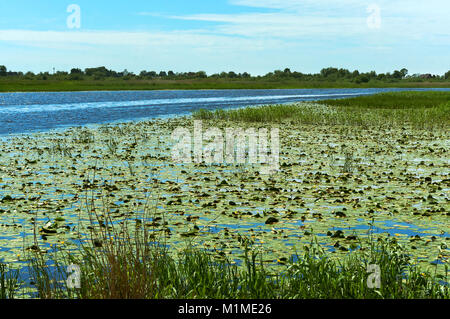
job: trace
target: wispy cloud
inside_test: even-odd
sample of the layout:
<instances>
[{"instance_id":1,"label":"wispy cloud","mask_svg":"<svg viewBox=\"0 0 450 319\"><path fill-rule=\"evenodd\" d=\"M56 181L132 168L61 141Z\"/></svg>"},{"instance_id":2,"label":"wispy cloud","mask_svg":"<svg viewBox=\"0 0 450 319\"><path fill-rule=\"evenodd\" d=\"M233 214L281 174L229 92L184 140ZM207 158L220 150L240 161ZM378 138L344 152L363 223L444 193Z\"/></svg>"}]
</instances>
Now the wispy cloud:
<instances>
[{"instance_id":1,"label":"wispy cloud","mask_svg":"<svg viewBox=\"0 0 450 319\"><path fill-rule=\"evenodd\" d=\"M43 46L50 45L54 47L68 48L69 45L121 46L141 47L154 48L166 48L181 47L201 49L208 48L221 49L234 48L239 45L244 50L251 47L252 50L265 49L249 39L238 39L229 36L209 34L204 30L175 31L165 32L134 32L112 31L96 31L92 30L76 31L44 31L22 30L0 30L0 41L14 42L22 44L27 44L35 46ZM275 41L267 41L273 44Z\"/></svg>"},{"instance_id":2,"label":"wispy cloud","mask_svg":"<svg viewBox=\"0 0 450 319\"><path fill-rule=\"evenodd\" d=\"M303 11L309 9L316 8L320 8L323 10L327 10L328 8L345 7L349 10L351 6L352 7L364 5L363 3L368 1L366 0L342 0L338 1L332 0L230 0L229 2L234 5L260 8L279 9L287 10L292 11Z\"/></svg>"},{"instance_id":3,"label":"wispy cloud","mask_svg":"<svg viewBox=\"0 0 450 319\"><path fill-rule=\"evenodd\" d=\"M448 18L448 10L442 10L443 7L450 7L446 0L431 0L426 5L423 1L413 0L404 0L392 1L380 0L376 1L368 0L343 0L338 2L329 0L230 0L233 5L275 9L275 12L267 13L223 14L201 14L177 16L173 16L169 18L185 20L217 22L217 27L211 27L211 31L232 35L244 36L288 38L295 40L304 36L336 37L370 36L373 32L366 22L371 13L367 10L370 5L375 5L380 11L381 26L380 31L388 38L415 39L419 36L438 34L450 35L450 22Z\"/></svg>"},{"instance_id":4,"label":"wispy cloud","mask_svg":"<svg viewBox=\"0 0 450 319\"><path fill-rule=\"evenodd\" d=\"M259 37L290 38L297 41L298 37L319 35L334 36L338 35L344 36L360 34L366 25L366 19L362 17L351 17L347 18L333 17L328 17L324 18L320 17L302 16L290 13L252 13L250 14L230 15L210 14L202 14L186 16L171 16L175 19L216 22L221 24L210 30L219 33L230 35L234 35L252 37Z\"/></svg>"}]
</instances>

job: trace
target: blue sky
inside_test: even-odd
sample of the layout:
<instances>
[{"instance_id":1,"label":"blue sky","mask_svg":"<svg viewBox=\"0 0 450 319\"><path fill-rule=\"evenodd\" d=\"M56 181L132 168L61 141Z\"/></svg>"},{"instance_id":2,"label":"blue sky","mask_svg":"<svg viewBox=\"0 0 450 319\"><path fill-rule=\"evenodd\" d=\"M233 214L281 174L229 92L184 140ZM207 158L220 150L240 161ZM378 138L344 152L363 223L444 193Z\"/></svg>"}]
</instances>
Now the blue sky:
<instances>
[{"instance_id":1,"label":"blue sky","mask_svg":"<svg viewBox=\"0 0 450 319\"><path fill-rule=\"evenodd\" d=\"M69 70L73 67L85 68L103 65L118 71L126 69L137 73L143 70L171 70L178 72L205 70L209 74L224 71L249 72L256 75L287 67L304 73L319 72L321 68L331 66L368 71L386 72L405 67L412 73L426 73L443 74L450 69L450 1L446 0L257 0L130 0L126 1L84 0L15 0L0 2L0 63L12 70L33 71ZM71 3L80 6L81 28L69 28L66 21L71 14L66 10Z\"/></svg>"}]
</instances>

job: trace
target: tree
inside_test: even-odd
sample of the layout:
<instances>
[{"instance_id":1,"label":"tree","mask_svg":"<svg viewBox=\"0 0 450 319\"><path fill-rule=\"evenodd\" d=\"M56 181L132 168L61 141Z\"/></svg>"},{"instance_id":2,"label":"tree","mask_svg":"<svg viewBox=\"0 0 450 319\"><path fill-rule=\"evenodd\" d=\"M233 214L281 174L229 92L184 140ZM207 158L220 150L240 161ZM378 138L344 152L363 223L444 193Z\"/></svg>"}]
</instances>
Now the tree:
<instances>
[{"instance_id":1,"label":"tree","mask_svg":"<svg viewBox=\"0 0 450 319\"><path fill-rule=\"evenodd\" d=\"M207 73L204 71L198 71L195 76L197 78L207 78Z\"/></svg>"},{"instance_id":2,"label":"tree","mask_svg":"<svg viewBox=\"0 0 450 319\"><path fill-rule=\"evenodd\" d=\"M330 68L326 68L322 69L320 73L322 77L330 77L330 76L338 74L339 70L336 68L328 67Z\"/></svg>"},{"instance_id":3,"label":"tree","mask_svg":"<svg viewBox=\"0 0 450 319\"><path fill-rule=\"evenodd\" d=\"M446 74L445 72L444 78L446 79L450 79L450 69Z\"/></svg>"},{"instance_id":4,"label":"tree","mask_svg":"<svg viewBox=\"0 0 450 319\"><path fill-rule=\"evenodd\" d=\"M375 71L371 71L368 75L370 79L374 79L377 78L377 73Z\"/></svg>"},{"instance_id":5,"label":"tree","mask_svg":"<svg viewBox=\"0 0 450 319\"><path fill-rule=\"evenodd\" d=\"M400 70L401 75L402 73L402 78L405 78L408 73L408 70L405 68L404 68Z\"/></svg>"},{"instance_id":6,"label":"tree","mask_svg":"<svg viewBox=\"0 0 450 319\"><path fill-rule=\"evenodd\" d=\"M338 74L339 78L345 78L350 76L351 74L349 70L347 69L345 69L341 68L340 70L339 68Z\"/></svg>"},{"instance_id":7,"label":"tree","mask_svg":"<svg viewBox=\"0 0 450 319\"><path fill-rule=\"evenodd\" d=\"M6 76L7 74L7 70L6 66L2 65L0 65L0 76Z\"/></svg>"},{"instance_id":8,"label":"tree","mask_svg":"<svg viewBox=\"0 0 450 319\"><path fill-rule=\"evenodd\" d=\"M33 79L35 76L36 75L32 72L30 71L26 73L25 76L26 79Z\"/></svg>"},{"instance_id":9,"label":"tree","mask_svg":"<svg viewBox=\"0 0 450 319\"><path fill-rule=\"evenodd\" d=\"M94 76L94 77L99 79L100 78L111 76L111 71L110 71L103 66L102 67L92 68L86 68L85 70L85 74L88 76Z\"/></svg>"},{"instance_id":10,"label":"tree","mask_svg":"<svg viewBox=\"0 0 450 319\"><path fill-rule=\"evenodd\" d=\"M364 74L362 74L357 77L356 76L355 82L358 84L362 83L366 83L370 80L368 76Z\"/></svg>"},{"instance_id":11,"label":"tree","mask_svg":"<svg viewBox=\"0 0 450 319\"><path fill-rule=\"evenodd\" d=\"M83 74L83 71L81 69L77 68L73 68L72 70L71 68L70 74L81 74L79 75Z\"/></svg>"},{"instance_id":12,"label":"tree","mask_svg":"<svg viewBox=\"0 0 450 319\"><path fill-rule=\"evenodd\" d=\"M42 72L38 74L38 79L41 80L47 80L49 78L50 74L47 72L42 73Z\"/></svg>"},{"instance_id":13,"label":"tree","mask_svg":"<svg viewBox=\"0 0 450 319\"><path fill-rule=\"evenodd\" d=\"M400 71L396 70L394 71L392 76L396 79L402 79L403 77L403 73Z\"/></svg>"}]
</instances>

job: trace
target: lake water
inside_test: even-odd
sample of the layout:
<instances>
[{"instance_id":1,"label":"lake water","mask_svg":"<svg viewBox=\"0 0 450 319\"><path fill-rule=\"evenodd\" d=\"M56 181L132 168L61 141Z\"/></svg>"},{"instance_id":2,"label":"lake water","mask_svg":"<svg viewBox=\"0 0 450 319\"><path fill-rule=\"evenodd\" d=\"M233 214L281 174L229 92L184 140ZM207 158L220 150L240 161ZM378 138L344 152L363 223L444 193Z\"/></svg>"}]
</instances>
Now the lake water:
<instances>
[{"instance_id":1,"label":"lake water","mask_svg":"<svg viewBox=\"0 0 450 319\"><path fill-rule=\"evenodd\" d=\"M394 91L404 91L405 89L303 89L269 90L206 90L150 91L123 91L67 92L11 93L0 93L0 135L35 132L64 127L153 118L169 117L189 114L193 111L201 108L208 109L216 109L235 108L255 105L274 104L335 98L340 98ZM448 89L433 89L437 90L450 90Z\"/></svg>"}]
</instances>

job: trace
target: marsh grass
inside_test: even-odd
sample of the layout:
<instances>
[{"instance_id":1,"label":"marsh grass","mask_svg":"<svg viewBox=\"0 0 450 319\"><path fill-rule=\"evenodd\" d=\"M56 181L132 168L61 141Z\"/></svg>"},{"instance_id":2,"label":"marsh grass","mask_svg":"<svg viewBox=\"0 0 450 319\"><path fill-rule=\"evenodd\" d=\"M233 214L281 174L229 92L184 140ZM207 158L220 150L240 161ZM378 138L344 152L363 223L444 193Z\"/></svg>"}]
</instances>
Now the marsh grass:
<instances>
[{"instance_id":1,"label":"marsh grass","mask_svg":"<svg viewBox=\"0 0 450 319\"><path fill-rule=\"evenodd\" d=\"M438 107L443 104L448 104L450 101L450 92L438 91L410 91L406 92L396 92L382 93L374 95L368 95L344 99L333 99L317 101L318 104L333 106L348 107L357 107L369 109L417 109Z\"/></svg>"},{"instance_id":2,"label":"marsh grass","mask_svg":"<svg viewBox=\"0 0 450 319\"><path fill-rule=\"evenodd\" d=\"M68 290L64 280L67 276L63 262L56 258L49 259L43 253L35 252L29 255L27 269L30 276L32 285L36 287L36 291L29 292L31 296L43 299L50 299L65 295L71 296L71 291Z\"/></svg>"},{"instance_id":3,"label":"marsh grass","mask_svg":"<svg viewBox=\"0 0 450 319\"><path fill-rule=\"evenodd\" d=\"M395 127L408 126L414 129L445 128L450 124L450 92L397 92L395 93L386 93L369 96L338 100L328 100L311 103L302 103L262 106L225 110L218 110L212 111L201 109L193 113L194 118L205 120L219 120L254 123L287 123L295 124L339 126L355 126L364 128L375 127Z\"/></svg>"},{"instance_id":4,"label":"marsh grass","mask_svg":"<svg viewBox=\"0 0 450 319\"><path fill-rule=\"evenodd\" d=\"M16 269L8 269L8 265L0 263L0 299L14 299L16 292L17 287L19 280L19 271Z\"/></svg>"},{"instance_id":5,"label":"marsh grass","mask_svg":"<svg viewBox=\"0 0 450 319\"><path fill-rule=\"evenodd\" d=\"M296 278L289 281L292 292L298 291L298 297L310 296L307 298L389 298L401 299L416 298L449 298L449 285L440 285L438 281L444 279L427 273L420 272L419 268L414 266L411 257L405 254L401 245L394 239L373 239L365 243L359 242L363 249L350 253L340 260L334 260L330 259L319 244L312 244L302 257L298 257L299 261L291 265L288 270L289 278ZM380 289L368 288L368 265L376 265L380 267Z\"/></svg>"},{"instance_id":6,"label":"marsh grass","mask_svg":"<svg viewBox=\"0 0 450 319\"><path fill-rule=\"evenodd\" d=\"M79 130L74 132L73 142L81 144L91 144L95 143L95 135L88 129L81 129Z\"/></svg>"},{"instance_id":7,"label":"marsh grass","mask_svg":"<svg viewBox=\"0 0 450 319\"><path fill-rule=\"evenodd\" d=\"M49 150L49 153L55 155L71 157L72 155L73 148L69 146L66 142L66 141L59 139L57 139L52 141L52 146Z\"/></svg>"},{"instance_id":8,"label":"marsh grass","mask_svg":"<svg viewBox=\"0 0 450 319\"><path fill-rule=\"evenodd\" d=\"M114 237L120 235L113 231L104 231L101 238L103 243L100 248L92 243L83 247L79 256L67 255L64 261L58 264L78 264L81 269L81 288L73 290L67 288L61 279L67 276L64 267L55 267L51 270L43 264L36 262L32 263L35 275L41 277L36 282L40 298L77 298L88 299L92 298L175 299L286 299L331 298L335 299L348 298L356 299L389 298L450 298L448 284L441 284L448 281L448 276L437 276L427 272L422 272L414 265L410 256L404 254L402 246L393 239L373 239L367 242L360 242L361 249L352 252L341 259L336 259L324 250L316 240L305 246L303 253L298 254L284 265L278 265L277 271L262 262L262 257L247 244L242 266L235 265L226 257L218 260L207 251L187 247L176 255L172 255L162 239L151 239L145 227L134 237ZM379 289L368 288L368 264L380 266L381 284Z\"/></svg>"},{"instance_id":9,"label":"marsh grass","mask_svg":"<svg viewBox=\"0 0 450 319\"><path fill-rule=\"evenodd\" d=\"M354 160L353 155L351 152L346 152L345 155L345 162L343 168L344 173L349 173L350 175L353 171Z\"/></svg>"},{"instance_id":10,"label":"marsh grass","mask_svg":"<svg viewBox=\"0 0 450 319\"><path fill-rule=\"evenodd\" d=\"M43 299L260 299L331 299L419 298L448 299L450 295L447 267L444 275L420 271L412 257L405 254L404 249L395 239L370 237L366 240L359 240L357 249L342 257L335 258L321 246L315 237L284 264L275 266L263 263L263 257L259 251L254 249L251 240L245 240L243 262L241 266L234 264L228 255L218 259L216 254L189 245L175 253L166 245L164 233L142 223L132 232L130 222L112 226L112 220L95 213L95 217L105 224L92 231L90 240L80 246L78 254L63 251L46 255L38 250L29 257L29 272L36 288L35 297ZM0 266L0 298L14 298L17 284L18 272L6 274L7 266ZM66 281L68 277L67 266L72 264L80 266L80 288L69 289ZM375 289L368 286L368 265L378 265L380 269L380 287Z\"/></svg>"},{"instance_id":11,"label":"marsh grass","mask_svg":"<svg viewBox=\"0 0 450 319\"><path fill-rule=\"evenodd\" d=\"M110 136L108 140L106 141L106 145L108 150L110 154L114 156L117 155L118 147L118 143L116 139L114 137Z\"/></svg>"}]
</instances>

